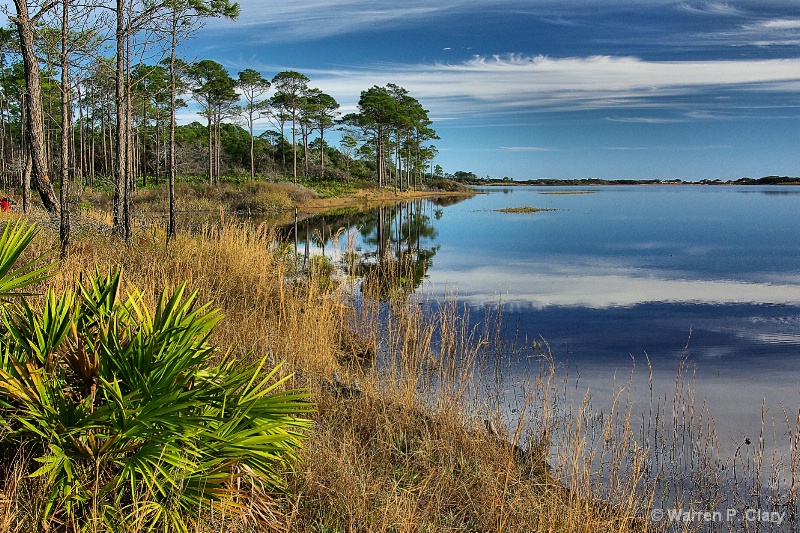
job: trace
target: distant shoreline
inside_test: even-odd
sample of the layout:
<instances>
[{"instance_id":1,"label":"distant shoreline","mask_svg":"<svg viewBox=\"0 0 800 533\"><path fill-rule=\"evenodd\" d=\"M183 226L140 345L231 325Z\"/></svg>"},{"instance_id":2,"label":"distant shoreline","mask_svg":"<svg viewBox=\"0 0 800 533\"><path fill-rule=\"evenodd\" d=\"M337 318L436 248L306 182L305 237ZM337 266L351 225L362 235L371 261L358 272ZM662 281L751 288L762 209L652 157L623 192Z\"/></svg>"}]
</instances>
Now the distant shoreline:
<instances>
[{"instance_id":1,"label":"distant shoreline","mask_svg":"<svg viewBox=\"0 0 800 533\"><path fill-rule=\"evenodd\" d=\"M551 186L574 187L599 186L661 185L729 185L733 186L740 185L800 185L800 177L776 176L768 176L756 179L752 178L743 178L725 181L717 179L716 180L684 181L679 179L671 180L632 180L581 179L572 180L564 179L539 179L527 180L493 179L459 180L459 183L475 186Z\"/></svg>"}]
</instances>

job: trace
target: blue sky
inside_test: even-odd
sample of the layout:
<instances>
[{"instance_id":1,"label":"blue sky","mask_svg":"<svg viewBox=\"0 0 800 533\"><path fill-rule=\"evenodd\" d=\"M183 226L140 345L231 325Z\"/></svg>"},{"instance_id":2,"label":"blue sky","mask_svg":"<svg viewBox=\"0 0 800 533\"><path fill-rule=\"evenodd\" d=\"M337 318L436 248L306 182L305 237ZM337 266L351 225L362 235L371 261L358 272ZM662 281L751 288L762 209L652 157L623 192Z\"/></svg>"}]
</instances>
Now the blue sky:
<instances>
[{"instance_id":1,"label":"blue sky","mask_svg":"<svg viewBox=\"0 0 800 533\"><path fill-rule=\"evenodd\" d=\"M428 109L439 136L437 161L448 172L464 170L494 177L530 178L683 179L732 179L770 175L800 175L800 2L792 0L706 2L690 0L392 0L298 0L290 2L239 0L242 14L237 21L211 20L182 49L187 59L213 59L225 65L234 77L243 68L254 68L270 78L280 70L297 70L309 76L312 85L335 96L345 113L354 111L361 90L393 82L404 87ZM183 112L182 122L197 118Z\"/></svg>"},{"instance_id":2,"label":"blue sky","mask_svg":"<svg viewBox=\"0 0 800 533\"><path fill-rule=\"evenodd\" d=\"M313 85L335 96L346 113L354 109L361 90L391 82L403 86L427 108L439 134L437 162L450 172L465 170L494 177L530 178L683 179L732 179L770 175L800 175L800 3L784 1L710 2L658 0L577 0L563 1L541 0L409 0L402 2L355 0L313 0L282 3L240 0L241 16L236 22L212 20L185 49L186 54L220 61L233 73L252 67L269 76L287 68L305 73Z\"/></svg>"}]
</instances>

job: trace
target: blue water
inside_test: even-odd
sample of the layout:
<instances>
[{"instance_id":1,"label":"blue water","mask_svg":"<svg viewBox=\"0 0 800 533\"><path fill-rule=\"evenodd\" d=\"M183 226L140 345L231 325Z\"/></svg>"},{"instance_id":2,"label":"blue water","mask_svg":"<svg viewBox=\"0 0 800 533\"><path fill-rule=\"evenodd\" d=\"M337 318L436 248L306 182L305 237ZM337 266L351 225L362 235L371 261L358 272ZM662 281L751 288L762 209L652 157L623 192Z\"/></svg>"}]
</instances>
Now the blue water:
<instances>
[{"instance_id":1,"label":"blue water","mask_svg":"<svg viewBox=\"0 0 800 533\"><path fill-rule=\"evenodd\" d=\"M477 303L485 301L497 290L507 301L538 308L553 306L600 308L632 306L644 303L800 303L800 235L796 227L800 219L800 189L784 188L766 189L723 187L611 187L591 189L591 194L553 195L551 189L522 187L494 190L445 209L435 225L441 247L429 278L436 283L457 282L460 292ZM525 205L553 208L557 211L533 213L497 213L496 209Z\"/></svg>"},{"instance_id":2,"label":"blue water","mask_svg":"<svg viewBox=\"0 0 800 533\"><path fill-rule=\"evenodd\" d=\"M506 402L504 417L512 427L522 408L525 384L537 379L542 354L553 358L566 410L578 409L589 391L592 414L609 413L615 398L623 397L633 422L651 428L659 422L669 435L687 418L692 427L703 425L716 438L715 456L728 465L715 472L728 480L732 463L753 465L755 455L764 454L766 468L753 476L761 482L756 495L749 486L728 485L726 501L709 504L724 511L734 494L761 509L773 504L763 496L777 479L776 491L784 500L791 476L788 457L800 405L800 187L678 186L611 186L589 188L516 187L480 189L481 194L462 201L438 200L395 205L373 213L356 213L314 221L308 235L318 234L314 242L326 242L325 253L341 257L353 244L366 260L361 271L366 281L378 257L416 257L414 289L422 302L459 301L477 328L487 312L492 316L502 309L501 337L521 350L507 352L501 366L493 362L492 379L500 366L505 376L491 385L501 387L497 397ZM694 431L674 431L682 451L652 456L665 470L659 476L659 495L666 506L674 492L661 488L681 486L704 502L696 483L709 473L700 466L698 447L709 440ZM328 237L341 228L350 228L350 240L340 237L338 251ZM550 209L531 213L504 213L497 210L527 206ZM645 435L640 442L647 447L656 442ZM676 389L681 389L681 400L673 401ZM685 381L677 387L679 370Z\"/></svg>"},{"instance_id":3,"label":"blue water","mask_svg":"<svg viewBox=\"0 0 800 533\"><path fill-rule=\"evenodd\" d=\"M557 362L578 378L575 389L610 396L636 365L639 377L633 381L634 395L642 399L649 394L645 357L652 364L655 395L669 397L681 358L687 362L694 377L698 405L704 400L715 420L722 449L729 448L761 432L761 407L764 402L780 433L784 409L797 415L800 397L800 187L765 187L642 186L582 188L592 194L550 194L558 189L529 187L485 188L482 195L443 209L435 224L439 248L422 289L441 294L454 292L477 311L502 301L508 332L528 341L546 342ZM499 213L498 208L529 206L556 209L534 213Z\"/></svg>"},{"instance_id":4,"label":"blue water","mask_svg":"<svg viewBox=\"0 0 800 533\"><path fill-rule=\"evenodd\" d=\"M419 257L417 294L457 300L471 309L470 318L478 324L484 313L502 307L505 338L552 354L561 375L568 377L578 402L589 389L601 410L633 373L631 399L645 407L651 394L669 404L681 360L693 380L697 407L704 402L714 419L721 450L733 450L747 439L757 441L761 433L762 404L766 406L766 423L778 448L788 440L785 418L796 419L800 398L800 187L680 186L609 186L578 188L527 187L483 188L477 196L458 202L424 202L384 209L386 255L409 251ZM373 262L378 255L377 216L362 213L327 219L316 231L328 237L344 226L358 232L355 246ZM526 358L508 363L508 384L518 383L539 369ZM526 206L553 209L531 213L501 213L498 209ZM339 239L340 252L347 247L344 236ZM551 194L580 191L590 194ZM326 254L334 248L328 239Z\"/></svg>"},{"instance_id":5,"label":"blue water","mask_svg":"<svg viewBox=\"0 0 800 533\"><path fill-rule=\"evenodd\" d=\"M722 448L734 448L746 438L757 438L761 427L761 405L765 402L780 431L784 410L797 416L800 397L800 187L687 186L591 187L587 188L517 187L481 189L481 194L453 205L416 204L410 213L396 210L385 216L394 221L388 234L401 242L400 249L427 249L426 269L416 293L457 299L472 309L471 318L478 323L484 311L502 305L506 336L520 343L548 347L562 372L575 379L576 397L590 389L596 398L613 394L636 366L632 397L642 402L650 394L646 360L652 365L654 395L669 398L681 359L693 375L698 405L704 401L714 418ZM373 253L377 243L375 224L362 220L354 225L362 232L358 245L362 252ZM425 234L408 236L407 221L418 216L425 222ZM553 209L534 213L501 213L498 209L525 206ZM528 364L510 365L511 384L531 370ZM590 194L551 194L581 190Z\"/></svg>"},{"instance_id":6,"label":"blue water","mask_svg":"<svg viewBox=\"0 0 800 533\"><path fill-rule=\"evenodd\" d=\"M769 355L779 351L794 355L800 343L800 194L800 188L688 187L609 187L583 190L593 193L552 195L553 189L523 187L495 190L445 209L436 225L440 247L426 281L428 290L457 290L459 297L477 307L499 301L522 318L523 331L535 337L542 336L577 357L597 359L640 353L681 352L692 331L690 346L699 356L738 357L752 355L752 349ZM499 213L494 210L528 205L556 210L536 213Z\"/></svg>"}]
</instances>

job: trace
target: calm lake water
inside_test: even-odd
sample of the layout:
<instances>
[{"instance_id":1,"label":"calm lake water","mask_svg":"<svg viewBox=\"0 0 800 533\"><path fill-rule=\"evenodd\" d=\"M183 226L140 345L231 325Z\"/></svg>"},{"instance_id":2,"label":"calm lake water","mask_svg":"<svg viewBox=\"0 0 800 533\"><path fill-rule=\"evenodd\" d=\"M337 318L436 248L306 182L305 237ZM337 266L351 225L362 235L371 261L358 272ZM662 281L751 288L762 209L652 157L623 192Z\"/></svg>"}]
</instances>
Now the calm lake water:
<instances>
[{"instance_id":1,"label":"calm lake water","mask_svg":"<svg viewBox=\"0 0 800 533\"><path fill-rule=\"evenodd\" d=\"M652 366L655 397L671 394L682 357L696 377L694 386L698 405L704 400L715 419L721 449L733 450L747 439L757 440L761 431L762 403L768 405L767 418L779 421L770 430L778 443L786 438L783 408L795 420L800 401L800 187L664 186L609 187L590 188L514 187L481 189L482 194L447 206L423 201L383 215L398 246L422 250L419 293L453 296L470 307L476 323L484 311L502 303L507 335L516 335L520 342L547 344L564 375L569 375L578 397L589 388L599 404L628 380L634 365L633 397L642 401L650 394L646 358ZM379 224L363 215L347 222L360 230L357 246L367 255L377 248ZM524 206L553 209L534 213L503 213L496 210ZM511 366L512 382L530 370L523 362Z\"/></svg>"},{"instance_id":2,"label":"calm lake water","mask_svg":"<svg viewBox=\"0 0 800 533\"><path fill-rule=\"evenodd\" d=\"M745 441L758 442L762 432L762 404L766 405L765 449L784 449L789 441L784 408L793 422L797 417L800 393L800 187L754 187L650 186L583 189L591 194L552 194L576 191L525 187L483 189L488 193L444 209L435 224L438 248L423 288L432 291L457 290L459 297L477 309L502 300L506 322L531 340L546 340L563 373L573 377L575 399L589 389L599 409L608 408L612 394L627 382L635 365L632 398L645 410L651 391L646 359L652 364L654 397L670 405L680 361L685 358L689 375L694 374L695 405L705 402L714 419L722 456L734 453ZM548 207L556 210L533 213L500 213L497 209L521 206Z\"/></svg>"},{"instance_id":3,"label":"calm lake water","mask_svg":"<svg viewBox=\"0 0 800 533\"><path fill-rule=\"evenodd\" d=\"M610 186L591 188L490 187L471 198L416 201L368 212L331 215L300 223L300 247L308 239L310 252L342 260L354 247L362 259L359 273L366 284L380 257L410 257L414 261L411 282L421 303L455 299L476 326L502 309L501 338L528 351L512 351L489 368L499 393L506 422L513 427L520 415L526 388L539 374L542 354L553 354L563 409L573 412L564 419L581 419L591 426L606 420L616 396L630 410L632 423L646 429L637 439L649 452L649 479L656 480L656 505L669 510L681 500L703 510L760 509L790 513L792 523L760 525L758 531L796 531L800 525L797 495L790 487L799 474L795 450L800 399L800 187L678 186ZM530 206L547 210L508 214L498 210ZM554 435L550 454L556 454L563 435ZM707 530L727 531L728 522ZM754 525L741 521L734 530ZM602 430L589 432L602 441ZM588 392L590 407L581 406Z\"/></svg>"},{"instance_id":4,"label":"calm lake water","mask_svg":"<svg viewBox=\"0 0 800 533\"><path fill-rule=\"evenodd\" d=\"M360 273L366 283L380 256L413 258L412 284L421 302L457 301L474 325L502 309L502 338L529 349L503 359L503 377L499 385L507 422L513 425L521 410L525 385L537 377L541 353L551 353L568 410L578 409L588 390L592 400L587 420L604 420L617 393L631 406L632 420L651 429L655 401L669 437L693 404L695 425L704 406L713 418L712 466L699 461L708 438L692 430L675 430L672 443L679 442L677 453L656 438L642 437L643 446L653 449L651 476L658 474L656 504L666 508L678 501L693 501L701 510L760 509L795 512L790 525L760 524L758 531L784 531L798 527L796 494L792 492L791 444L800 405L800 187L678 186L612 186L592 188L490 187L471 198L416 201L370 212L329 215L300 224L300 246L339 260L355 248L362 260ZM691 392L675 402L676 380L680 368ZM513 214L498 210L529 206L547 210ZM749 469L751 484L736 482L737 469ZM726 530L727 523L708 530ZM722 489L714 480L727 479Z\"/></svg>"}]
</instances>

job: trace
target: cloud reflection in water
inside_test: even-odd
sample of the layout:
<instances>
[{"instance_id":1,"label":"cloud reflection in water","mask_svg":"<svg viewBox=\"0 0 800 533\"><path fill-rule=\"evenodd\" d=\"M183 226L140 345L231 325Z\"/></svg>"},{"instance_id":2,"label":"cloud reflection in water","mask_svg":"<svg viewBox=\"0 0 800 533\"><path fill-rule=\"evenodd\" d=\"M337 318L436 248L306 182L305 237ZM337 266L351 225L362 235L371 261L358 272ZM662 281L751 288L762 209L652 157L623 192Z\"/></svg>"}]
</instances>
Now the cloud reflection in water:
<instances>
[{"instance_id":1,"label":"cloud reflection in water","mask_svg":"<svg viewBox=\"0 0 800 533\"><path fill-rule=\"evenodd\" d=\"M745 281L721 279L698 279L663 277L661 272L642 269L598 265L594 266L549 262L531 262L515 264L510 262L502 265L482 265L466 270L434 270L431 274L429 288L442 294L448 288L457 287L458 298L476 307L503 302L507 308L526 307L541 309L553 306L604 309L615 307L630 307L647 303L741 304L800 305L800 286L789 280L783 282L774 278L768 282Z\"/></svg>"}]
</instances>

